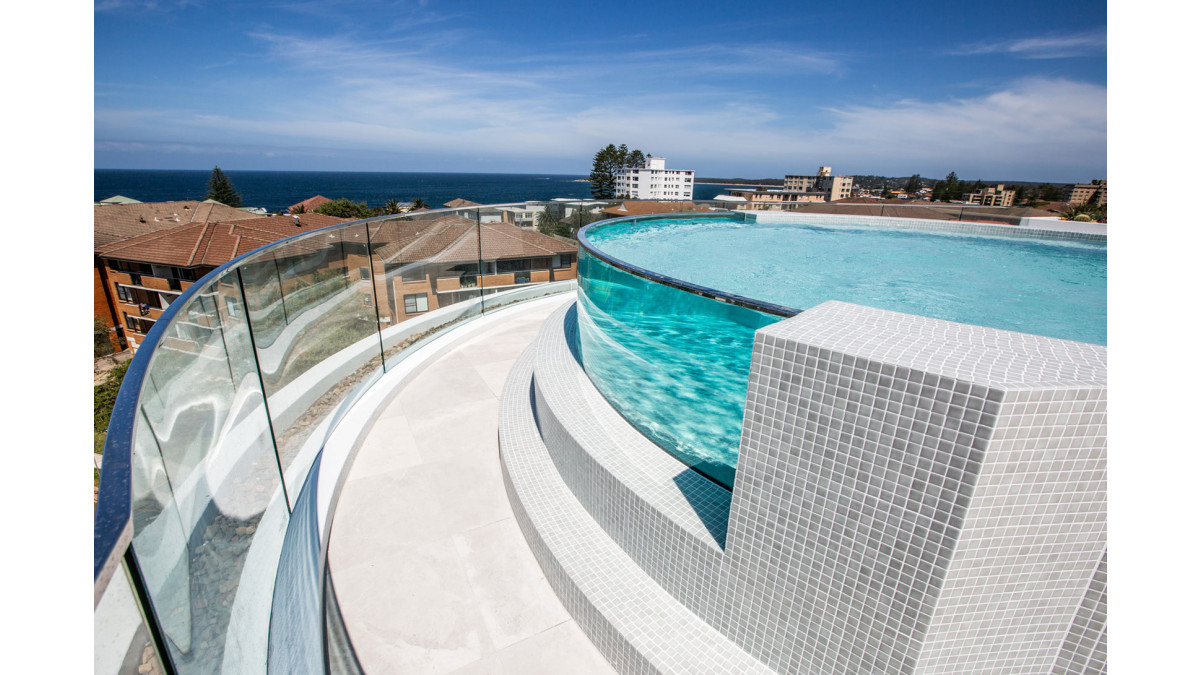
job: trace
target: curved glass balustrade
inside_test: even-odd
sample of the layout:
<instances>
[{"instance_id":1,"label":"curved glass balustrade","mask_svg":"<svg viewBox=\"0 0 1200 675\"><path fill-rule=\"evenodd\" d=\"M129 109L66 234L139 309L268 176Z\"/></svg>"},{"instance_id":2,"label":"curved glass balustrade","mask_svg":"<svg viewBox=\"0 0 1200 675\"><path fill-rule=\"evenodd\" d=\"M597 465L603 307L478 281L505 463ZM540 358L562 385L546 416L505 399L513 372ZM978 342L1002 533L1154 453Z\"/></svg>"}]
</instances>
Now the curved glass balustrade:
<instances>
[{"instance_id":1,"label":"curved glass balustrade","mask_svg":"<svg viewBox=\"0 0 1200 675\"><path fill-rule=\"evenodd\" d=\"M117 398L107 439L94 531L96 672L132 672L154 660L179 673L246 672L322 672L330 661L345 673L354 659L335 627L326 628L327 599L335 596L325 579L322 531L312 499L321 450L331 431L366 388L442 330L506 304L568 289L576 270L575 244L531 234L515 224L551 210L558 220L593 218L603 204L540 203L429 211L354 222L299 235L248 253L211 272L172 302L138 349Z\"/></svg>"}]
</instances>

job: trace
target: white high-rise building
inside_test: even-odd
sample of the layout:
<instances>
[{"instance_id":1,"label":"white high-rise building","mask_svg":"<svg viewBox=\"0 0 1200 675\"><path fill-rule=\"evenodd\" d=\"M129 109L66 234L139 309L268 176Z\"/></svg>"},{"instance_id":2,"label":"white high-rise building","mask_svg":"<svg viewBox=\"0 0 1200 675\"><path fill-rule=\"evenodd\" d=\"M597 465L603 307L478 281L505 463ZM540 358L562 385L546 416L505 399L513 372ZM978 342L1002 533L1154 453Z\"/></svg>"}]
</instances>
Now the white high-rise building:
<instances>
[{"instance_id":1,"label":"white high-rise building","mask_svg":"<svg viewBox=\"0 0 1200 675\"><path fill-rule=\"evenodd\" d=\"M693 193L694 171L688 170L669 170L665 168L666 159L662 157L647 156L644 168L629 168L616 175L616 195L627 195L632 199L671 200L691 200Z\"/></svg>"}]
</instances>

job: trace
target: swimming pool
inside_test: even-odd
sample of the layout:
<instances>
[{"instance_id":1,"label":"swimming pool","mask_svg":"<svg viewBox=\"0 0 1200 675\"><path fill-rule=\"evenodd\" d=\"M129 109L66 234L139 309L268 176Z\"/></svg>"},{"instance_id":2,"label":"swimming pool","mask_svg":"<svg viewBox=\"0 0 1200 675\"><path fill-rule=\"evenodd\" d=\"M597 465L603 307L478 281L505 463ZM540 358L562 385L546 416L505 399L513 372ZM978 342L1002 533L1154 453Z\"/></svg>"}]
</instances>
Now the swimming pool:
<instances>
[{"instance_id":1,"label":"swimming pool","mask_svg":"<svg viewBox=\"0 0 1200 675\"><path fill-rule=\"evenodd\" d=\"M579 291L579 354L589 377L615 408L650 439L682 461L727 487L732 486L740 437L753 335L756 329L831 299L941 319L1098 344L1106 344L1107 310L1106 296L1107 248L1103 241L1004 236L1010 231L993 227L996 237L969 233L966 225L936 232L875 225L870 218L818 222L760 223L752 213L620 219L593 224L580 232Z\"/></svg>"}]
</instances>

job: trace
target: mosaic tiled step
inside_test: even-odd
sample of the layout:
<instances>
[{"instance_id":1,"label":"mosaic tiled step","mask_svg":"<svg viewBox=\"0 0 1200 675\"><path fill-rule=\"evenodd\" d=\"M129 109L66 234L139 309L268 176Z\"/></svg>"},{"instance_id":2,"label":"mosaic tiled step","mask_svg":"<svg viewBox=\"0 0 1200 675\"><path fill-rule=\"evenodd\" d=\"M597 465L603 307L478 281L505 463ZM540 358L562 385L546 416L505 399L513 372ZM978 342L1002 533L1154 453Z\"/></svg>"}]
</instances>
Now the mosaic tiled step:
<instances>
[{"instance_id":1,"label":"mosaic tiled step","mask_svg":"<svg viewBox=\"0 0 1200 675\"><path fill-rule=\"evenodd\" d=\"M505 486L518 521L531 548L566 609L615 668L624 673L774 673L723 636L656 583L596 522L564 482L542 439L533 410L533 371L538 347L529 347L515 364L506 383L500 403L499 442ZM546 325L561 324L564 315L558 312Z\"/></svg>"}]
</instances>

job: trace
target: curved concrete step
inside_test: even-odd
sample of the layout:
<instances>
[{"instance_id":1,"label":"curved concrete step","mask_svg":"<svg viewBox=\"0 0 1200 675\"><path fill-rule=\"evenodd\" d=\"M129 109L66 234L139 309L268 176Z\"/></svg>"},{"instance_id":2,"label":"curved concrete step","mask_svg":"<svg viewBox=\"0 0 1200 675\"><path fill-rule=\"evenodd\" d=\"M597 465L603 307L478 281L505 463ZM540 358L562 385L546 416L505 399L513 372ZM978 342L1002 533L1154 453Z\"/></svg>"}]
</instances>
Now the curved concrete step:
<instances>
[{"instance_id":1,"label":"curved concrete step","mask_svg":"<svg viewBox=\"0 0 1200 675\"><path fill-rule=\"evenodd\" d=\"M506 382L500 404L499 442L505 485L517 520L548 580L573 618L617 670L624 673L770 673L774 672L727 639L656 583L596 522L560 476L540 433L533 405L533 375L537 346L528 348L514 366Z\"/></svg>"}]
</instances>

